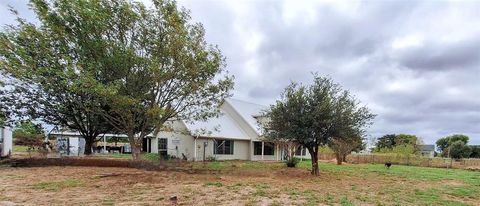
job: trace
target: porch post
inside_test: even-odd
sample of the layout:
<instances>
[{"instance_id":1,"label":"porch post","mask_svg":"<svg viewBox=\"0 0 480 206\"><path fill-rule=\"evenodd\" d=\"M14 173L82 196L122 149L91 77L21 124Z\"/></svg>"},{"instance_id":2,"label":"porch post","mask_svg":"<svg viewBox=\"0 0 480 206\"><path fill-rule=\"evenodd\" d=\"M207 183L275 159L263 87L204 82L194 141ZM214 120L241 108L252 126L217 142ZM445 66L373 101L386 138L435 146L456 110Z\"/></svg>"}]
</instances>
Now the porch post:
<instances>
[{"instance_id":1,"label":"porch post","mask_svg":"<svg viewBox=\"0 0 480 206\"><path fill-rule=\"evenodd\" d=\"M106 153L106 137L104 133L103 138L103 149L104 149L103 153Z\"/></svg>"},{"instance_id":2,"label":"porch post","mask_svg":"<svg viewBox=\"0 0 480 206\"><path fill-rule=\"evenodd\" d=\"M276 156L276 161L280 160L279 159L279 146L280 145L276 144L276 152L275 150Z\"/></svg>"},{"instance_id":3,"label":"porch post","mask_svg":"<svg viewBox=\"0 0 480 206\"><path fill-rule=\"evenodd\" d=\"M262 154L261 159L264 160L264 141L262 141L262 147L261 156Z\"/></svg>"},{"instance_id":4,"label":"porch post","mask_svg":"<svg viewBox=\"0 0 480 206\"><path fill-rule=\"evenodd\" d=\"M198 136L196 137L194 137L194 151L193 149L194 153L194 161L198 160L197 159L197 140Z\"/></svg>"}]
</instances>

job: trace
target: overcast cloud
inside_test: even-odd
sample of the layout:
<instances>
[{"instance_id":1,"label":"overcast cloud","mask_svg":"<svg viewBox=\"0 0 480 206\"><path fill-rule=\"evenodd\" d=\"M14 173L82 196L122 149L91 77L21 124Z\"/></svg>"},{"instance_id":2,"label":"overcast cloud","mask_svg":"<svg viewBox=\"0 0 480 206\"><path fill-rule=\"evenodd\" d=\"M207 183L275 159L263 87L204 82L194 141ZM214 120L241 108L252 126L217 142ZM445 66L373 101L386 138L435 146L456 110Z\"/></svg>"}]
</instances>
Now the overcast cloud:
<instances>
[{"instance_id":1,"label":"overcast cloud","mask_svg":"<svg viewBox=\"0 0 480 206\"><path fill-rule=\"evenodd\" d=\"M370 131L371 136L376 137L389 133L406 133L419 135L427 143L434 143L439 137L456 133L463 133L470 136L472 144L480 144L480 12L480 2L418 1L345 1L308 1L248 0L240 1L218 0L180 0L179 4L191 10L193 21L204 23L208 42L219 46L227 58L228 70L237 78L233 97L266 105L274 102L279 96L284 87L292 81L308 83L312 80L311 72L329 76L349 90L378 115ZM1 18L0 24L13 23L13 17L8 15L7 4L13 5L26 19L34 19L32 13L27 10L26 1L14 0L1 0L0 5Z\"/></svg>"}]
</instances>

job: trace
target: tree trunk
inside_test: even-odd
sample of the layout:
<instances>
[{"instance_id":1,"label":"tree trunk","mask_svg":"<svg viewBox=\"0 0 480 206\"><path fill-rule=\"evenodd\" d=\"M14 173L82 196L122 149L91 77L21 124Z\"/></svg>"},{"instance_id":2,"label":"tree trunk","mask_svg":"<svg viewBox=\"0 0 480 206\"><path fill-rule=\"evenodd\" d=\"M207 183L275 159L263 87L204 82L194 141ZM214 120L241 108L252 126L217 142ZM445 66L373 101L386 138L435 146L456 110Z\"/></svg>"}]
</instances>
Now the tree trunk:
<instances>
[{"instance_id":1,"label":"tree trunk","mask_svg":"<svg viewBox=\"0 0 480 206\"><path fill-rule=\"evenodd\" d=\"M96 138L87 137L89 138L85 138L85 143L84 154L87 155L91 155L92 153L92 146L94 141L92 141Z\"/></svg>"},{"instance_id":2,"label":"tree trunk","mask_svg":"<svg viewBox=\"0 0 480 206\"><path fill-rule=\"evenodd\" d=\"M337 165L341 165L343 160L343 155L342 155L338 153L336 153L336 155Z\"/></svg>"},{"instance_id":3,"label":"tree trunk","mask_svg":"<svg viewBox=\"0 0 480 206\"><path fill-rule=\"evenodd\" d=\"M141 159L140 155L141 151L141 145L136 143L132 144L131 143L132 153L132 157L134 161L137 161Z\"/></svg>"},{"instance_id":4,"label":"tree trunk","mask_svg":"<svg viewBox=\"0 0 480 206\"><path fill-rule=\"evenodd\" d=\"M311 156L312 161L312 165L311 174L314 175L318 176L319 174L318 157L318 146L315 148L310 148L308 149Z\"/></svg>"}]
</instances>

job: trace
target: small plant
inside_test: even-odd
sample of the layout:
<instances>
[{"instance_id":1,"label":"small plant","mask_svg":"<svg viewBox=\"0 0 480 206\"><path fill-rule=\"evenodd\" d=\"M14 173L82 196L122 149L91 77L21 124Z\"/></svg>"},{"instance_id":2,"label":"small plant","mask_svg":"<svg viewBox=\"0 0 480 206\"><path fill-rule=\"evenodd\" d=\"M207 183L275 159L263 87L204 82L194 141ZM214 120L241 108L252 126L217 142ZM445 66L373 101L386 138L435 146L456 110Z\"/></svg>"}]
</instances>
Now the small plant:
<instances>
[{"instance_id":1,"label":"small plant","mask_svg":"<svg viewBox=\"0 0 480 206\"><path fill-rule=\"evenodd\" d=\"M288 159L286 162L287 167L296 167L296 166L300 161L300 159L295 157L291 157L293 158Z\"/></svg>"}]
</instances>

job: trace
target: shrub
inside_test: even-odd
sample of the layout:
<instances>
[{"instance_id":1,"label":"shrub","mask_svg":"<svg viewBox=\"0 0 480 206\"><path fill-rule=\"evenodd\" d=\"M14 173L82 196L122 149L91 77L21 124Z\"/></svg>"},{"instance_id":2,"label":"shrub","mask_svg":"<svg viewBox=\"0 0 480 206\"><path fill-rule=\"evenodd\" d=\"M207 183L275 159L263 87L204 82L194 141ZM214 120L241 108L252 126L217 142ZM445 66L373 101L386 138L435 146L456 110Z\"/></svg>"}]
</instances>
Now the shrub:
<instances>
[{"instance_id":1,"label":"shrub","mask_svg":"<svg viewBox=\"0 0 480 206\"><path fill-rule=\"evenodd\" d=\"M286 161L287 168L288 167L296 167L296 166L300 161L300 159L298 158L294 157L289 159Z\"/></svg>"}]
</instances>

